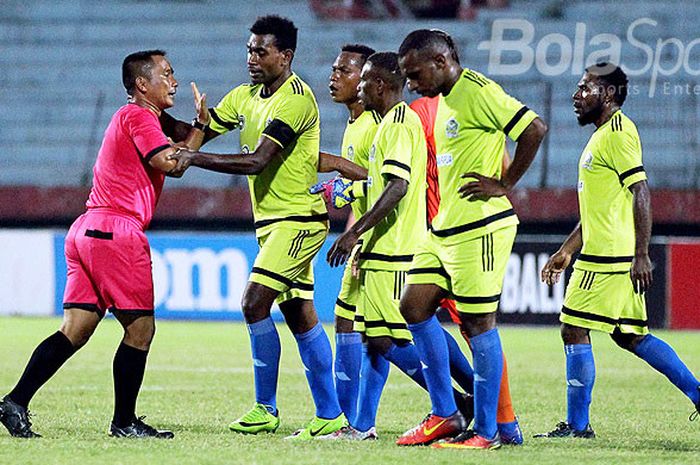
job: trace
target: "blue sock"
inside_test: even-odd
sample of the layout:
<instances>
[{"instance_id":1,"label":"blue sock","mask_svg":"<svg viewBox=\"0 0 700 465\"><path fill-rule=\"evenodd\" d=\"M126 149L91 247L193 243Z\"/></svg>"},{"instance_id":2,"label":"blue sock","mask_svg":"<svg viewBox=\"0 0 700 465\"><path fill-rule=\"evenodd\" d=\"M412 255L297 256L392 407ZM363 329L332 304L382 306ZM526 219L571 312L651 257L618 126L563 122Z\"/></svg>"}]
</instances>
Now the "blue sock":
<instances>
[{"instance_id":1,"label":"blue sock","mask_svg":"<svg viewBox=\"0 0 700 465\"><path fill-rule=\"evenodd\" d=\"M358 430L364 432L375 426L376 416L382 392L388 376L390 364L388 360L379 354L369 354L366 345L363 346L359 395L357 411L356 417L351 421L351 425Z\"/></svg>"},{"instance_id":2,"label":"blue sock","mask_svg":"<svg viewBox=\"0 0 700 465\"><path fill-rule=\"evenodd\" d=\"M338 417L342 413L338 400L333 381L333 373L332 369L333 361L331 348L329 340L321 324L317 323L312 329L304 333L294 335L297 341L299 351L316 409L316 416L320 418L331 419Z\"/></svg>"},{"instance_id":3,"label":"blue sock","mask_svg":"<svg viewBox=\"0 0 700 465\"><path fill-rule=\"evenodd\" d=\"M700 384L698 380L680 359L672 347L663 341L648 333L636 347L635 353L652 367L664 375L696 405L700 400L700 391L697 389Z\"/></svg>"},{"instance_id":4,"label":"blue sock","mask_svg":"<svg viewBox=\"0 0 700 465\"><path fill-rule=\"evenodd\" d=\"M448 331L443 328L445 334L445 338L448 346L450 366L450 371L452 379L467 393L473 393L474 379L474 373L472 368L461 349L458 343L452 335Z\"/></svg>"},{"instance_id":5,"label":"blue sock","mask_svg":"<svg viewBox=\"0 0 700 465\"><path fill-rule=\"evenodd\" d=\"M585 429L589 423L589 409L592 397L592 392L595 380L595 366L591 344L570 344L572 345L565 345L567 384L567 422L575 431L581 431Z\"/></svg>"},{"instance_id":6,"label":"blue sock","mask_svg":"<svg viewBox=\"0 0 700 465\"><path fill-rule=\"evenodd\" d=\"M498 330L494 328L470 339L473 351L474 375L474 401L475 409L474 430L480 435L488 439L494 438L498 430L496 420L503 365L503 355Z\"/></svg>"},{"instance_id":7,"label":"blue sock","mask_svg":"<svg viewBox=\"0 0 700 465\"><path fill-rule=\"evenodd\" d=\"M419 385L423 388L427 390L427 386L425 380L421 367L420 358L414 344L409 343L401 346L393 344L390 348L383 356L392 363Z\"/></svg>"},{"instance_id":8,"label":"blue sock","mask_svg":"<svg viewBox=\"0 0 700 465\"><path fill-rule=\"evenodd\" d=\"M339 403L343 412L348 419L355 418L359 393L360 371L362 356L362 342L360 333L353 332L351 333L336 333L336 353L334 366L336 389Z\"/></svg>"},{"instance_id":9,"label":"blue sock","mask_svg":"<svg viewBox=\"0 0 700 465\"><path fill-rule=\"evenodd\" d=\"M408 327L413 336L415 345L423 365L423 371L432 404L432 413L437 416L444 417L453 415L457 410L452 391L447 343L446 343L443 330L435 315L427 320L416 324L409 324Z\"/></svg>"},{"instance_id":10,"label":"blue sock","mask_svg":"<svg viewBox=\"0 0 700 465\"><path fill-rule=\"evenodd\" d=\"M279 336L272 318L268 317L257 322L247 325L250 337L254 369L255 391L256 402L267 406L271 413L276 414L276 393L281 349Z\"/></svg>"}]
</instances>

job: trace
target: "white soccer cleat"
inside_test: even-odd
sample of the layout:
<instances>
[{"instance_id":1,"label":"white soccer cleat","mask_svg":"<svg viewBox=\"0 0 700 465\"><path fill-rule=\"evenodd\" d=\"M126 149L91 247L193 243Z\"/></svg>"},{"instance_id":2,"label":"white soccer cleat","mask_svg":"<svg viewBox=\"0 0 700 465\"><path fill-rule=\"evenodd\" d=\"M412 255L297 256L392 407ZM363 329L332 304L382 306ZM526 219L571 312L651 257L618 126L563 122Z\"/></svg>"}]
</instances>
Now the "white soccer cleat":
<instances>
[{"instance_id":1,"label":"white soccer cleat","mask_svg":"<svg viewBox=\"0 0 700 465\"><path fill-rule=\"evenodd\" d=\"M349 440L353 441L374 440L378 439L375 427L370 428L367 432L362 432L350 426L346 426L335 432L327 435L317 437L321 440Z\"/></svg>"}]
</instances>

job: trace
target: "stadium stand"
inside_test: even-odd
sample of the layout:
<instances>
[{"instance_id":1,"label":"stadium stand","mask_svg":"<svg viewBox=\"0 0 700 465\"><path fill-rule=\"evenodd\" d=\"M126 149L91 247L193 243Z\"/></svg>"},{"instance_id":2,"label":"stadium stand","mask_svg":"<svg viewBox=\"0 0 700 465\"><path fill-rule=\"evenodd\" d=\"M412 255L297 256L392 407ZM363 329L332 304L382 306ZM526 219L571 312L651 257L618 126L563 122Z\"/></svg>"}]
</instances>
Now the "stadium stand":
<instances>
[{"instance_id":1,"label":"stadium stand","mask_svg":"<svg viewBox=\"0 0 700 465\"><path fill-rule=\"evenodd\" d=\"M637 18L650 18L657 23L640 25L633 35L651 50L657 48L657 39L674 37L687 47L697 34L692 18L700 16L700 4L684 2L682 14L673 0L623 0L612 3L596 0L560 2L560 9L551 9L552 2L512 1L508 10L482 10L474 22L398 20L382 23L371 21L320 21L315 16L309 1L279 0L268 11L263 2L119 0L110 2L77 0L5 0L0 13L0 141L3 151L0 185L75 186L89 182L89 172L103 131L114 109L124 101L119 68L123 56L137 49L165 48L173 61L180 87L174 115L189 119L192 112L188 81L195 80L214 105L234 84L247 81L244 46L250 24L258 14L274 13L291 17L301 29L295 69L313 88L321 108L323 149L337 151L346 116L344 108L331 102L326 90L329 68L341 44L348 42L365 42L380 50L395 49L408 31L421 27L439 27L453 34L459 46L463 64L488 74L489 53L476 47L491 37L493 21L506 18L528 20L534 27L533 50L546 34L561 34L573 41L578 22L585 24L586 34L582 44L586 56L604 47L589 43L594 34L607 33L622 38L623 65L636 69L645 67L649 56L644 48L630 44L626 38L630 24ZM698 165L698 92L691 91L698 78L683 67L670 76L658 76L655 97L647 97L651 72L632 78L638 92L624 107L640 129L652 186L679 189L700 187L700 169ZM544 76L532 65L525 73L513 76L493 76L508 90L550 120L549 141L522 183L523 187L572 187L578 156L590 132L579 128L571 111L570 96L581 73L570 68L558 76ZM232 177L192 170L178 185L215 188L231 186ZM658 55L660 65L671 70L678 58L671 44ZM237 149L234 136L211 143L210 151L231 151ZM545 59L551 66L570 53L552 44ZM699 62L700 46L690 51L689 66ZM692 84L690 93L673 87L677 84ZM519 60L518 54L504 53L504 59Z\"/></svg>"}]
</instances>

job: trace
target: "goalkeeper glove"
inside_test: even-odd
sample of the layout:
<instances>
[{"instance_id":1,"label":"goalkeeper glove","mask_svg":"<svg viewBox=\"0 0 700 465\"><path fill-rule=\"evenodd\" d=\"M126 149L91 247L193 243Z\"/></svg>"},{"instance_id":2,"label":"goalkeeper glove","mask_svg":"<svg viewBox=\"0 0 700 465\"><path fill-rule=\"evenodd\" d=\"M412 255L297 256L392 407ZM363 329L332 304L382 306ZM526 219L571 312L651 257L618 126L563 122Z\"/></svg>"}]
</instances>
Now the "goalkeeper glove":
<instances>
[{"instance_id":1,"label":"goalkeeper glove","mask_svg":"<svg viewBox=\"0 0 700 465\"><path fill-rule=\"evenodd\" d=\"M335 208L339 209L353 202L356 198L364 196L364 189L363 185L364 181L359 181L355 182L341 177L337 177L324 182L320 182L311 187L309 192L313 194L322 194L326 202Z\"/></svg>"}]
</instances>

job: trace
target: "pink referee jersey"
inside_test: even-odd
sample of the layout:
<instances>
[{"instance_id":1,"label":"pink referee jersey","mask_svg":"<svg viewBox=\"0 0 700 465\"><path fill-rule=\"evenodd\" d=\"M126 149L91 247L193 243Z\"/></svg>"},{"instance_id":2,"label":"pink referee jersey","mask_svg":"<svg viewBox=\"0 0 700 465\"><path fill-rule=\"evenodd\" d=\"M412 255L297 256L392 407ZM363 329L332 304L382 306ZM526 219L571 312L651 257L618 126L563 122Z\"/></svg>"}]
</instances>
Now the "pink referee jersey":
<instances>
[{"instance_id":1,"label":"pink referee jersey","mask_svg":"<svg viewBox=\"0 0 700 465\"><path fill-rule=\"evenodd\" d=\"M128 214L135 217L145 230L151 220L164 183L164 173L147 164L151 157L170 145L161 128L158 118L152 111L134 104L127 104L119 109L114 115L106 131L93 171L93 185L86 205L88 209L105 208Z\"/></svg>"},{"instance_id":2,"label":"pink referee jersey","mask_svg":"<svg viewBox=\"0 0 700 465\"><path fill-rule=\"evenodd\" d=\"M114 115L106 131L93 171L93 184L87 204L87 211L72 224L65 241L65 252L67 268L67 280L63 303L63 308L79 308L104 314L107 310L132 311L153 313L154 301L150 248L144 232L151 220L164 183L164 173L148 164L151 157L170 146L156 115L149 110L134 104L129 104L120 108Z\"/></svg>"}]
</instances>

